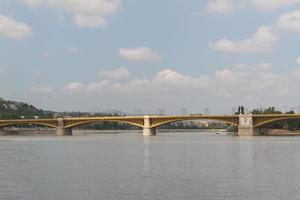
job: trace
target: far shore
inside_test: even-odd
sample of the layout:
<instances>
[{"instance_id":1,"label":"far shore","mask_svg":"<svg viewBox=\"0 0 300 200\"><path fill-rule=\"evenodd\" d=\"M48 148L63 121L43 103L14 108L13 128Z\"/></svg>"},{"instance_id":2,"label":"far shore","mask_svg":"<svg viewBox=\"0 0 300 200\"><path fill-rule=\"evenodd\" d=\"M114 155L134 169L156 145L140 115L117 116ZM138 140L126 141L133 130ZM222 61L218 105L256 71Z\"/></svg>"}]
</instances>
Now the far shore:
<instances>
[{"instance_id":1,"label":"far shore","mask_svg":"<svg viewBox=\"0 0 300 200\"><path fill-rule=\"evenodd\" d=\"M268 136L300 136L300 131L292 131L280 129L270 129L268 132Z\"/></svg>"},{"instance_id":2,"label":"far shore","mask_svg":"<svg viewBox=\"0 0 300 200\"><path fill-rule=\"evenodd\" d=\"M55 134L56 129L44 128L10 128L8 129L0 130L0 135L39 135L37 134L44 135L51 135ZM140 133L143 131L141 130L102 130L82 129L73 129L73 133L76 134L84 133L87 134L108 134L113 133L118 134L126 132L127 133ZM173 132L201 132L220 133L225 134L227 133L226 129L158 129L158 132L164 132L162 133Z\"/></svg>"},{"instance_id":3,"label":"far shore","mask_svg":"<svg viewBox=\"0 0 300 200\"><path fill-rule=\"evenodd\" d=\"M5 135L18 135L22 136L31 135L54 135L56 131L55 129L47 128L6 128L8 129L4 129L0 130L0 135L4 136ZM236 135L236 133L233 133L229 132L225 129L159 129L156 131L163 133L181 132L208 133L223 135ZM86 134L111 134L132 133L140 133L143 131L141 130L101 130L81 129L73 129L73 134L75 135ZM267 136L300 136L300 131L292 131L280 129L269 129Z\"/></svg>"}]
</instances>

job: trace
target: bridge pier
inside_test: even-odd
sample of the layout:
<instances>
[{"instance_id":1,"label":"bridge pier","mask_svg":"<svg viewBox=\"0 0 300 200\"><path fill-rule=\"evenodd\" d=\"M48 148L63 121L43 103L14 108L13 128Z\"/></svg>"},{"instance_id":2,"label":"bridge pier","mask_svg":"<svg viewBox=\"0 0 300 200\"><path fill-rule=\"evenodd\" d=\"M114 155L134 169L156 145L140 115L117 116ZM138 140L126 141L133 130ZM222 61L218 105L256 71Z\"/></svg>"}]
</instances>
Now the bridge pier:
<instances>
[{"instance_id":1,"label":"bridge pier","mask_svg":"<svg viewBox=\"0 0 300 200\"><path fill-rule=\"evenodd\" d=\"M244 127L239 127L238 130L238 136L259 136L260 134L260 130L256 128L246 127L248 128Z\"/></svg>"},{"instance_id":2,"label":"bridge pier","mask_svg":"<svg viewBox=\"0 0 300 200\"><path fill-rule=\"evenodd\" d=\"M156 134L156 128L143 128L143 135L146 136L155 136Z\"/></svg>"},{"instance_id":3,"label":"bridge pier","mask_svg":"<svg viewBox=\"0 0 300 200\"><path fill-rule=\"evenodd\" d=\"M144 116L144 120L143 135L146 136L155 136L156 134L156 128L151 128L150 121L150 117L148 116Z\"/></svg>"},{"instance_id":4,"label":"bridge pier","mask_svg":"<svg viewBox=\"0 0 300 200\"><path fill-rule=\"evenodd\" d=\"M260 130L259 128L254 128L253 122L253 118L252 114L248 114L244 115L240 114L239 119L238 136L259 136L261 131Z\"/></svg>"},{"instance_id":5,"label":"bridge pier","mask_svg":"<svg viewBox=\"0 0 300 200\"><path fill-rule=\"evenodd\" d=\"M56 130L56 135L59 136L63 136L72 135L72 129L70 128L64 128L58 127Z\"/></svg>"}]
</instances>

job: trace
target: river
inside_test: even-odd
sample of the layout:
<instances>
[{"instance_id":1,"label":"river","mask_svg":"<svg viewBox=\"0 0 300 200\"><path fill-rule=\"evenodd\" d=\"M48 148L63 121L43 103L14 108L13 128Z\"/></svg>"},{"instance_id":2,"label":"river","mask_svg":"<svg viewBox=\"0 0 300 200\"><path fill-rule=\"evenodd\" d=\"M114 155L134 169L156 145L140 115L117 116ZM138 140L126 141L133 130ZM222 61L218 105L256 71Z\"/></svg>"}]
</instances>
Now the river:
<instances>
[{"instance_id":1,"label":"river","mask_svg":"<svg viewBox=\"0 0 300 200\"><path fill-rule=\"evenodd\" d=\"M144 137L138 133L100 134L81 134L74 136L59 137L34 135L30 136L0 136L0 200L99 200L141 199L152 200L156 199L173 200L192 199L215 200L254 199L272 200L281 199L300 199L300 137L242 137L219 135L211 133L183 132L161 133L154 137Z\"/></svg>"}]
</instances>

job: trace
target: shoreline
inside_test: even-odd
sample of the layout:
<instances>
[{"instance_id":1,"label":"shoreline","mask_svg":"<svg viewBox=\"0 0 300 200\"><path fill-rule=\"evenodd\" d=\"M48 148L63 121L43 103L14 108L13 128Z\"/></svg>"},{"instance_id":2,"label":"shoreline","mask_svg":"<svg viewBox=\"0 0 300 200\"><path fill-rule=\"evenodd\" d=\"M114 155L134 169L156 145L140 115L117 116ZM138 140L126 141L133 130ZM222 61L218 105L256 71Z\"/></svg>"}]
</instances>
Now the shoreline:
<instances>
[{"instance_id":1,"label":"shoreline","mask_svg":"<svg viewBox=\"0 0 300 200\"><path fill-rule=\"evenodd\" d=\"M300 131L292 131L280 129L270 129L268 132L267 136L300 136Z\"/></svg>"},{"instance_id":2,"label":"shoreline","mask_svg":"<svg viewBox=\"0 0 300 200\"><path fill-rule=\"evenodd\" d=\"M10 135L19 135L23 136L30 135L54 135L56 131L55 129L24 129L18 128L20 129L6 129L0 130L0 134L1 136ZM130 133L142 133L142 130L93 130L87 129L89 130L83 129L74 129L73 131L74 135L82 133L89 134L112 134L112 133L116 134L120 134L125 132ZM226 129L157 129L157 131L162 133L183 132L196 132L223 133L227 133Z\"/></svg>"}]
</instances>

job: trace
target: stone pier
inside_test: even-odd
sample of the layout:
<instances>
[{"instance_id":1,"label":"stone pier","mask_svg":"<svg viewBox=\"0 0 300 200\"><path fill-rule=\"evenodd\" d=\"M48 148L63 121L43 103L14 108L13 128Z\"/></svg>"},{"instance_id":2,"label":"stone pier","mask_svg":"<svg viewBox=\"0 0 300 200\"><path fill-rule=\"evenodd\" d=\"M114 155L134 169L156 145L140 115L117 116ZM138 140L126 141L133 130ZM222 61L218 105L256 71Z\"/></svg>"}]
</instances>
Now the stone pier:
<instances>
[{"instance_id":1,"label":"stone pier","mask_svg":"<svg viewBox=\"0 0 300 200\"><path fill-rule=\"evenodd\" d=\"M238 136L256 136L260 135L260 129L256 128L254 128L253 123L253 119L252 114L246 114L244 115L240 114L239 119Z\"/></svg>"},{"instance_id":2,"label":"stone pier","mask_svg":"<svg viewBox=\"0 0 300 200\"><path fill-rule=\"evenodd\" d=\"M72 129L70 128L62 128L60 127L56 129L56 135L59 136L63 136L72 135Z\"/></svg>"},{"instance_id":3,"label":"stone pier","mask_svg":"<svg viewBox=\"0 0 300 200\"><path fill-rule=\"evenodd\" d=\"M150 125L150 117L148 116L144 116L144 120L143 135L146 136L155 136L156 134L156 128L151 128Z\"/></svg>"},{"instance_id":4,"label":"stone pier","mask_svg":"<svg viewBox=\"0 0 300 200\"><path fill-rule=\"evenodd\" d=\"M63 136L72 135L72 128L64 128L64 122L63 118L58 118L57 121L58 127L56 129L56 135L59 136Z\"/></svg>"}]
</instances>

